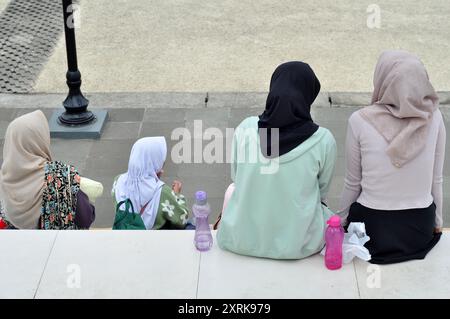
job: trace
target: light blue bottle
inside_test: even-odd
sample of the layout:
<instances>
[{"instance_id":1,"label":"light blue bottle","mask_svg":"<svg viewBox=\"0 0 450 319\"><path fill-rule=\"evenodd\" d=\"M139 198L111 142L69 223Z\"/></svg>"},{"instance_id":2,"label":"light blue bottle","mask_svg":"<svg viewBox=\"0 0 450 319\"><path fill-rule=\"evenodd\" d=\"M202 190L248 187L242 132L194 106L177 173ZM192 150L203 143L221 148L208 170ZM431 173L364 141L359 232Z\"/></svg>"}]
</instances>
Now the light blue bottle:
<instances>
[{"instance_id":1,"label":"light blue bottle","mask_svg":"<svg viewBox=\"0 0 450 319\"><path fill-rule=\"evenodd\" d=\"M203 191L198 191L195 195L195 203L193 206L193 215L194 213L196 227L195 232L194 242L197 249L202 252L207 251L212 247L213 240L208 220L208 217L211 211L210 206L207 201L207 193Z\"/></svg>"}]
</instances>

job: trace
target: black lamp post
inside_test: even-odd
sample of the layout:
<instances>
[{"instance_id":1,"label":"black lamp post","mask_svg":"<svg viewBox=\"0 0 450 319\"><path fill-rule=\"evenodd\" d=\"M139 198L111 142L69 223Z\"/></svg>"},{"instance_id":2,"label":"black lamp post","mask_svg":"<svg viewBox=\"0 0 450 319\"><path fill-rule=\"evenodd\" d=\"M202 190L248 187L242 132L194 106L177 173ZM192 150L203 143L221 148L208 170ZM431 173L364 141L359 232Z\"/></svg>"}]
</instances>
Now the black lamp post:
<instances>
[{"instance_id":1,"label":"black lamp post","mask_svg":"<svg viewBox=\"0 0 450 319\"><path fill-rule=\"evenodd\" d=\"M73 10L70 10L72 4L72 0L62 0L64 15L64 26L66 46L68 66L68 70L66 74L67 82L69 89L68 95L63 104L66 111L57 118L61 124L72 126L78 126L88 124L95 120L96 116L91 112L87 110L89 102L83 95L80 88L81 86L81 74L78 69L75 34L75 26L69 24L69 19L72 19Z\"/></svg>"}]
</instances>

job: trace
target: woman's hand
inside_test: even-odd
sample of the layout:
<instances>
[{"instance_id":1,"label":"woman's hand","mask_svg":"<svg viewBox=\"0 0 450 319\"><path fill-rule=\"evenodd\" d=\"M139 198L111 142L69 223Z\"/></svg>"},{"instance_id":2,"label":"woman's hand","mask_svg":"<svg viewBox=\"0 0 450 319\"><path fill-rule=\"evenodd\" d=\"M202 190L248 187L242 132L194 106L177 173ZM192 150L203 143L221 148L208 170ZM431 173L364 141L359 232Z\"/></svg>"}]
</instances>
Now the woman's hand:
<instances>
[{"instance_id":1,"label":"woman's hand","mask_svg":"<svg viewBox=\"0 0 450 319\"><path fill-rule=\"evenodd\" d=\"M176 193L180 193L182 188L182 183L179 181L175 180L172 184L172 190Z\"/></svg>"},{"instance_id":2,"label":"woman's hand","mask_svg":"<svg viewBox=\"0 0 450 319\"><path fill-rule=\"evenodd\" d=\"M436 227L435 226L434 231L435 234L442 233L442 228L440 227Z\"/></svg>"}]
</instances>

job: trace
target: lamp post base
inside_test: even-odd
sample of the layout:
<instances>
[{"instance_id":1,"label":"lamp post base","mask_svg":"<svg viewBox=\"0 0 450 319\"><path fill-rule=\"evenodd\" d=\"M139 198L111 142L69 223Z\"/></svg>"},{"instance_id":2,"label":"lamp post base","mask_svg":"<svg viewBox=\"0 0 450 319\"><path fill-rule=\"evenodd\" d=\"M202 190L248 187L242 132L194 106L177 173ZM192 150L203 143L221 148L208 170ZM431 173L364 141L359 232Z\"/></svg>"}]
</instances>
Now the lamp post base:
<instances>
[{"instance_id":1,"label":"lamp post base","mask_svg":"<svg viewBox=\"0 0 450 319\"><path fill-rule=\"evenodd\" d=\"M89 122L89 123L81 125L69 125L61 123L61 118L64 118L67 114L70 116L75 115L77 116L79 114L70 114L63 109L61 110L56 110L52 115L49 121L50 134L52 138L77 139L95 139L100 138L105 124L106 123L108 114L106 110L96 109L91 111L87 111L87 113L91 113L94 119ZM72 117L71 120L77 121L77 118Z\"/></svg>"},{"instance_id":2,"label":"lamp post base","mask_svg":"<svg viewBox=\"0 0 450 319\"><path fill-rule=\"evenodd\" d=\"M58 118L58 120L61 125L74 126L78 126L87 125L96 120L96 116L91 111L87 111L80 113L70 113L66 111L66 112L62 113Z\"/></svg>"}]
</instances>

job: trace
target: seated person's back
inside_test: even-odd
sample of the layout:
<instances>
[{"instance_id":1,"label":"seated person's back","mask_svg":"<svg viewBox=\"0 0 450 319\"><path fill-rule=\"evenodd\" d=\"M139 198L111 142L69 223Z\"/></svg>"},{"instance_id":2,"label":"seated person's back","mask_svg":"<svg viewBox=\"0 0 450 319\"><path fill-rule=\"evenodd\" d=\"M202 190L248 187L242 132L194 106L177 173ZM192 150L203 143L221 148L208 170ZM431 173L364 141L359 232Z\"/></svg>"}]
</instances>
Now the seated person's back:
<instances>
[{"instance_id":1,"label":"seated person's back","mask_svg":"<svg viewBox=\"0 0 450 319\"><path fill-rule=\"evenodd\" d=\"M81 177L73 166L57 161L53 161L50 150L50 133L47 120L40 110L21 116L10 123L5 134L4 157L0 175L0 197L2 201L2 221L8 228L29 229L88 229L95 219L95 208L89 201L89 197L80 188Z\"/></svg>"},{"instance_id":2,"label":"seated person's back","mask_svg":"<svg viewBox=\"0 0 450 319\"><path fill-rule=\"evenodd\" d=\"M218 229L217 240L221 248L245 255L282 259L297 259L307 257L320 251L323 247L326 221L333 214L322 203L325 199L333 174L336 156L336 144L332 135L327 129L317 126L311 119L310 108L320 89L320 85L309 65L299 62L291 62L279 66L272 77L271 88L264 113L259 117L251 117L244 120L236 130L233 141L232 178L235 188L224 210ZM276 131L272 129L279 129L279 140L275 139L275 143L270 142Z\"/></svg>"},{"instance_id":3,"label":"seated person's back","mask_svg":"<svg viewBox=\"0 0 450 319\"><path fill-rule=\"evenodd\" d=\"M366 245L372 256L371 262L382 264L400 262L413 259L423 259L439 240L442 226L442 196L443 170L446 134L442 115L438 108L439 102L438 97L430 82L424 66L417 56L404 51L386 51L380 57L375 70L372 104L352 114L349 120L346 144L346 173L344 191L342 195L340 214L350 222L365 222L367 234L372 238Z\"/></svg>"},{"instance_id":4,"label":"seated person's back","mask_svg":"<svg viewBox=\"0 0 450 319\"><path fill-rule=\"evenodd\" d=\"M181 193L182 184L178 181L174 181L172 188L165 184L160 178L163 173L163 168L167 154L167 145L164 137L147 137L138 140L133 146L130 156L127 172L116 177L114 183L112 191L112 195L115 206L119 203L126 200L130 200L136 213L140 214L146 229L184 229L187 225L189 212L185 198Z\"/></svg>"}]
</instances>

